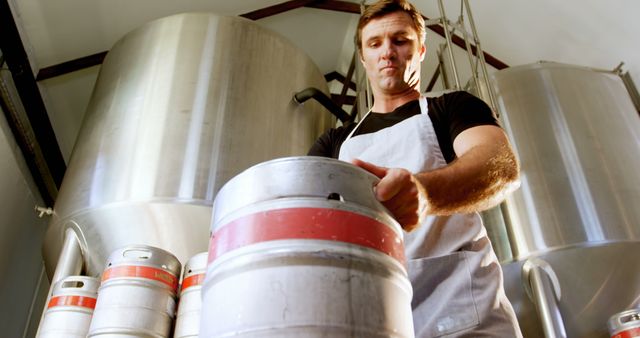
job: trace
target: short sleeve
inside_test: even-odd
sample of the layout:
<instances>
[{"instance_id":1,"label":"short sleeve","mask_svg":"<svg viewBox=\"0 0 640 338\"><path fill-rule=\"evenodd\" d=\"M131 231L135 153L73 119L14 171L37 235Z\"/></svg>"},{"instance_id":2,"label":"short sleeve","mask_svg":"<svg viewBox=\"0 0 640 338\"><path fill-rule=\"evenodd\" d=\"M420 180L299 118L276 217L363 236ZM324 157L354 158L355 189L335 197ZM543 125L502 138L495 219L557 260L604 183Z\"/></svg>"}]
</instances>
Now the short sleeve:
<instances>
[{"instance_id":1,"label":"short sleeve","mask_svg":"<svg viewBox=\"0 0 640 338\"><path fill-rule=\"evenodd\" d=\"M329 129L318 138L309 150L307 154L309 156L318 156L334 158L338 159L339 155L340 147L348 135L355 126L355 124L352 124L346 127L341 127Z\"/></svg>"},{"instance_id":2,"label":"short sleeve","mask_svg":"<svg viewBox=\"0 0 640 338\"><path fill-rule=\"evenodd\" d=\"M491 125L500 126L490 107L485 102L471 94L463 91L449 93L429 101L429 115L433 123L441 150L447 162L453 161L456 157L453 148L453 142L458 135L465 130L476 126L485 125Z\"/></svg>"}]
</instances>

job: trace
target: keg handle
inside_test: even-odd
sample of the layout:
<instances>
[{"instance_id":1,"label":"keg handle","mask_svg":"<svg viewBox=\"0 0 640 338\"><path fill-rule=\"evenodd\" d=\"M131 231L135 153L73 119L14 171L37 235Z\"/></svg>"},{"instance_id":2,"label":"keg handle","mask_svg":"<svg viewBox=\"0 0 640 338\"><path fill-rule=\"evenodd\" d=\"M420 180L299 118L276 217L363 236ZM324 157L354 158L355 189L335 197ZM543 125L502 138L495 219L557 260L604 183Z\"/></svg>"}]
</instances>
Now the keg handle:
<instances>
[{"instance_id":1,"label":"keg handle","mask_svg":"<svg viewBox=\"0 0 640 338\"><path fill-rule=\"evenodd\" d=\"M131 247L133 248L128 248L124 250L123 249L122 256L125 258L129 258L141 260L147 260L151 258L152 257L152 253L151 251L144 248Z\"/></svg>"},{"instance_id":2,"label":"keg handle","mask_svg":"<svg viewBox=\"0 0 640 338\"><path fill-rule=\"evenodd\" d=\"M621 316L617 318L616 319L618 325L623 325L627 323L632 321L636 321L640 320L640 313L631 313L631 314L623 316Z\"/></svg>"},{"instance_id":3,"label":"keg handle","mask_svg":"<svg viewBox=\"0 0 640 338\"><path fill-rule=\"evenodd\" d=\"M70 288L75 288L82 289L85 285L85 283L83 281L71 279L69 277L68 279L63 281L61 287L65 289Z\"/></svg>"}]
</instances>

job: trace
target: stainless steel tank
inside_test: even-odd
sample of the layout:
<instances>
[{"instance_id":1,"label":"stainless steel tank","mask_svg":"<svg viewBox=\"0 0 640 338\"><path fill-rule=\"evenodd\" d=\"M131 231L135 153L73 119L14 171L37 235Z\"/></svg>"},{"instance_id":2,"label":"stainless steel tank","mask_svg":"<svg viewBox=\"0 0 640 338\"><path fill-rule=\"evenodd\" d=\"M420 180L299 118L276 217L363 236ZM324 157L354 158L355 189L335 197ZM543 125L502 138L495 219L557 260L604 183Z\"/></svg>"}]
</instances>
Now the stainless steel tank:
<instances>
[{"instance_id":1,"label":"stainless steel tank","mask_svg":"<svg viewBox=\"0 0 640 338\"><path fill-rule=\"evenodd\" d=\"M569 65L544 62L502 70L493 74L493 82L504 126L521 161L521 188L507 199L504 209L511 254L513 262L504 264L506 290L517 312L526 337L540 337L545 319L538 313L527 295L530 275L525 260L535 258L529 263L542 262L543 277L540 281L549 286L551 295L547 300L557 304L556 314L569 337L607 337L607 319L613 314L640 305L640 265L636 262L640 249L640 120L621 78L616 73Z\"/></svg>"},{"instance_id":2,"label":"stainless steel tank","mask_svg":"<svg viewBox=\"0 0 640 338\"><path fill-rule=\"evenodd\" d=\"M104 61L55 206L55 212L46 235L44 254L47 270L51 277L61 248L65 229L72 228L78 233L87 275L96 275L101 272L109 252L129 244L144 244L164 249L176 255L183 263L195 254L206 250L213 198L220 187L231 177L254 164L277 157L305 154L316 137L331 125L332 117L315 101L299 105L291 101L294 93L308 87L315 87L328 92L325 80L310 58L286 40L248 20L205 13L188 13L156 20L128 34L115 44Z\"/></svg>"}]
</instances>

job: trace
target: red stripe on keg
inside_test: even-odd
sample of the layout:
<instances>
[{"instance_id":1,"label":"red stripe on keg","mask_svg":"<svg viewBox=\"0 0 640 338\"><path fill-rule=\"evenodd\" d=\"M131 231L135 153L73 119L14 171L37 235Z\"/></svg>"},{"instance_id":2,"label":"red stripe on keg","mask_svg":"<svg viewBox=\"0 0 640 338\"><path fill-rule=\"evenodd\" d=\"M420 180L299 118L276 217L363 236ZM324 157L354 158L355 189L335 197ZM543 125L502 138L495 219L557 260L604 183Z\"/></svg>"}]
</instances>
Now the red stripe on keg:
<instances>
[{"instance_id":1,"label":"red stripe on keg","mask_svg":"<svg viewBox=\"0 0 640 338\"><path fill-rule=\"evenodd\" d=\"M183 280L182 287L182 291L183 291L190 287L194 286L198 286L202 284L203 284L205 278L205 274L198 274L187 277Z\"/></svg>"},{"instance_id":2,"label":"red stripe on keg","mask_svg":"<svg viewBox=\"0 0 640 338\"><path fill-rule=\"evenodd\" d=\"M52 297L48 304L47 308L50 308L58 306L76 306L83 307L91 309L94 309L96 304L96 298L80 296L55 296L57 297Z\"/></svg>"},{"instance_id":3,"label":"red stripe on keg","mask_svg":"<svg viewBox=\"0 0 640 338\"><path fill-rule=\"evenodd\" d=\"M105 270L102 277L102 282L110 279L126 277L143 278L158 281L170 287L175 291L177 289L178 283L177 277L164 270L156 268L144 266L117 266Z\"/></svg>"},{"instance_id":4,"label":"red stripe on keg","mask_svg":"<svg viewBox=\"0 0 640 338\"><path fill-rule=\"evenodd\" d=\"M387 225L369 217L349 211L325 208L289 208L265 211L244 216L225 225L213 234L210 241L209 254L209 263L225 253L244 246L267 241L289 239L312 239L338 241L359 245L374 249L389 255L404 264L405 260L403 245L401 237Z\"/></svg>"},{"instance_id":5,"label":"red stripe on keg","mask_svg":"<svg viewBox=\"0 0 640 338\"><path fill-rule=\"evenodd\" d=\"M640 337L640 327L635 327L637 328L632 328L628 330L621 332L618 333L612 336L612 338L633 338Z\"/></svg>"}]
</instances>

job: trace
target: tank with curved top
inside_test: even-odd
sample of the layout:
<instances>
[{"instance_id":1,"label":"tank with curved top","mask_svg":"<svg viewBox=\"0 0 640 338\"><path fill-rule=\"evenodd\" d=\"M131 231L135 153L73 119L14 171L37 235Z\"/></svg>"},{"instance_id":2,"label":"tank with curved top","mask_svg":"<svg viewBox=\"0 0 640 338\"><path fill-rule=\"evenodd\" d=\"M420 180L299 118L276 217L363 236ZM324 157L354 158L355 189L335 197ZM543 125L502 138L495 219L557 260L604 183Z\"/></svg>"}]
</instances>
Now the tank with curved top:
<instances>
[{"instance_id":1,"label":"tank with curved top","mask_svg":"<svg viewBox=\"0 0 640 338\"><path fill-rule=\"evenodd\" d=\"M621 77L615 72L550 62L542 62L500 70L492 75L496 96L504 127L520 159L522 187L508 197L503 209L512 257L503 261L505 291L514 306L525 338L543 336L543 328L563 331L567 337L607 337L607 321L614 314L640 305L640 269L636 258L640 252L640 178L637 173L640 166L640 119ZM552 282L550 287L543 288L532 295L532 275L526 273L525 265L534 261L542 263L540 282ZM535 306L536 302L546 296L549 304Z\"/></svg>"},{"instance_id":2,"label":"tank with curved top","mask_svg":"<svg viewBox=\"0 0 640 338\"><path fill-rule=\"evenodd\" d=\"M107 55L102 66L54 208L55 212L46 235L44 250L47 271L52 275L63 240L65 229L72 228L79 234L87 275L99 275L109 253L118 248L131 244L150 245L171 252L183 262L195 254L206 250L213 200L218 190L228 179L254 164L279 157L305 154L320 133L331 126L334 120L316 101L300 105L293 102L293 93L313 86L328 93L325 79L309 57L283 37L243 18L221 16L209 13L186 13L155 20L129 33L116 43Z\"/></svg>"}]
</instances>

